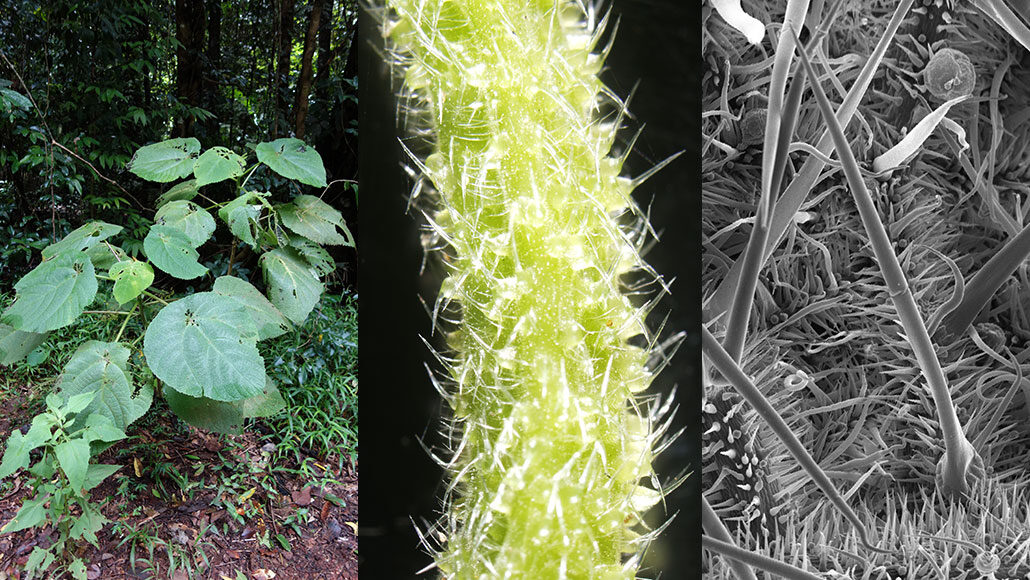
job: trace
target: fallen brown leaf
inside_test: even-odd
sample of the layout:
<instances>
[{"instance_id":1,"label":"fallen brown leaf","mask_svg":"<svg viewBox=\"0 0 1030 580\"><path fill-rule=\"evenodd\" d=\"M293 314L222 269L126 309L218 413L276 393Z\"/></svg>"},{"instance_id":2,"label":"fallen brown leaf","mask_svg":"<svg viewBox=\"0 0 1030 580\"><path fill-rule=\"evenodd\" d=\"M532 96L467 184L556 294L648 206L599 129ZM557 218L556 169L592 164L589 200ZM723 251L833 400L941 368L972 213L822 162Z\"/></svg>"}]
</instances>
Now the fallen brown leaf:
<instances>
[{"instance_id":1,"label":"fallen brown leaf","mask_svg":"<svg viewBox=\"0 0 1030 580\"><path fill-rule=\"evenodd\" d=\"M311 488L308 485L301 490L292 492L291 497L294 503L299 506L308 506L311 502Z\"/></svg>"}]
</instances>

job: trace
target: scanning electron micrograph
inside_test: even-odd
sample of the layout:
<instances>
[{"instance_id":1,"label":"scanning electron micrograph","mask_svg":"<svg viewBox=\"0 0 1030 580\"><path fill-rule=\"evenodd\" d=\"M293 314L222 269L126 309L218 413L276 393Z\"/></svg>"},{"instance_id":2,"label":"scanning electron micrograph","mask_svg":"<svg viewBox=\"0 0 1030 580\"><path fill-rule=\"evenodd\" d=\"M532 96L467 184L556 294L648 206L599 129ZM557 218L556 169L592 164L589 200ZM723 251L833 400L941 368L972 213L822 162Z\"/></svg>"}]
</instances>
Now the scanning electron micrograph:
<instances>
[{"instance_id":1,"label":"scanning electron micrograph","mask_svg":"<svg viewBox=\"0 0 1030 580\"><path fill-rule=\"evenodd\" d=\"M702 4L702 291L705 392L702 403L704 567L705 578L1030 579L1030 231L1030 3L1023 0L754 0L704 0Z\"/></svg>"}]
</instances>

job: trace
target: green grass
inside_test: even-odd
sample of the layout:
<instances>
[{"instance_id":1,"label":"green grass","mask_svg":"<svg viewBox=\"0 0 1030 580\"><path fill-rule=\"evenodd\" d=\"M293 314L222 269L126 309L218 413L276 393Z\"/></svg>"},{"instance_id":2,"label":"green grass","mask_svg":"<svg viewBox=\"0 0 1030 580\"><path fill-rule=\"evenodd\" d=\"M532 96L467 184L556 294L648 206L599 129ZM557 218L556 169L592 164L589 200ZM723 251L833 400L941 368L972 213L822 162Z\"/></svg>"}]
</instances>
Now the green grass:
<instances>
[{"instance_id":1,"label":"green grass","mask_svg":"<svg viewBox=\"0 0 1030 580\"><path fill-rule=\"evenodd\" d=\"M278 382L287 406L283 413L263 421L272 430L265 438L277 446L275 453L280 457L290 457L313 475L318 473L311 464L313 458L332 463L339 469L348 461L352 463L356 460L358 436L357 426L358 388L357 368L358 352L357 294L324 295L322 301L302 328L260 345L271 377Z\"/></svg>"}]
</instances>

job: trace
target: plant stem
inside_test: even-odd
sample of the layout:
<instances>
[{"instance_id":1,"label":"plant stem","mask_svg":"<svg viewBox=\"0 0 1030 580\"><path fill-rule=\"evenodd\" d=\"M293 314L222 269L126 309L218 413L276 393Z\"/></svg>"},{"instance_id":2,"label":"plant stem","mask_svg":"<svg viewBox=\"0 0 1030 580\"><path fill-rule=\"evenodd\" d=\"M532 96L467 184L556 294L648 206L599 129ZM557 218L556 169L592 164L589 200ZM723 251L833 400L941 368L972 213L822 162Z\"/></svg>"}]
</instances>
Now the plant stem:
<instances>
[{"instance_id":1,"label":"plant stem","mask_svg":"<svg viewBox=\"0 0 1030 580\"><path fill-rule=\"evenodd\" d=\"M157 296L149 291L145 290L143 294L154 300L163 304L167 306L170 303Z\"/></svg>"},{"instance_id":2,"label":"plant stem","mask_svg":"<svg viewBox=\"0 0 1030 580\"><path fill-rule=\"evenodd\" d=\"M449 244L448 274L433 312L458 318L446 305L460 305L460 321L447 324L449 353L445 361L451 384L445 395L454 413L452 458L447 463L451 477L444 523L447 543L436 556L436 567L448 578L575 578L634 579L639 556L626 558L646 545L637 528L642 512L657 502L662 494L641 483L650 474L655 428L634 395L650 383L646 351L627 344L629 337L648 333L643 314L619 291L621 274L644 267L639 255L611 214L622 211L639 212L629 195L637 181L621 177L621 159L608 156L618 127L600 126L594 116L603 86L597 76L602 60L591 53L600 36L581 2L501 0L390 0L391 18L386 24L411 106L422 106L434 140L431 154L417 163L438 192L438 205L426 214L433 232Z\"/></svg>"},{"instance_id":3,"label":"plant stem","mask_svg":"<svg viewBox=\"0 0 1030 580\"><path fill-rule=\"evenodd\" d=\"M132 309L128 312L128 316L126 316L113 342L118 343L125 329L128 322L132 317L139 305L139 301L138 299L134 301Z\"/></svg>"}]
</instances>

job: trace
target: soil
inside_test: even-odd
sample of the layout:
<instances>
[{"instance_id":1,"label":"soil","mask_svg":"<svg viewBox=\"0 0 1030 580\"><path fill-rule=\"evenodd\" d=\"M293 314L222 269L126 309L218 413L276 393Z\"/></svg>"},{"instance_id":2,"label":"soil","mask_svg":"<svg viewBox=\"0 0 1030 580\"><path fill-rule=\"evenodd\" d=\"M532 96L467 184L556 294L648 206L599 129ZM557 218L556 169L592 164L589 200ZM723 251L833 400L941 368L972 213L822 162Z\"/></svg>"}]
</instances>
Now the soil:
<instances>
[{"instance_id":1,"label":"soil","mask_svg":"<svg viewBox=\"0 0 1030 580\"><path fill-rule=\"evenodd\" d=\"M153 437L141 427L130 427L130 438L101 453L99 462L125 465L120 471L90 492L92 501L101 506L102 513L111 521L99 535L99 548L86 544L81 549L90 579L152 579L262 579L348 580L357 578L357 538L358 504L357 465L345 464L342 472L331 471L321 479L334 481L321 487L277 469L261 483L260 473L219 494L219 484L227 476L219 467L228 457L240 463L262 461L267 457L268 444L252 432L232 437L219 437L184 425L166 414L158 414L146 428L154 433L153 423L160 423L168 438ZM144 468L137 472L134 459L117 453L143 441L150 451L162 454L166 463L188 477L192 493L179 492L181 501L171 502L155 497L156 482ZM34 547L50 545L52 530L36 528L0 536L0 580L19 580L24 577L23 567ZM30 422L29 391L7 394L0 420L2 439L13 429ZM12 519L29 492L24 475L14 476L15 487L0 497L0 523ZM168 551L193 559L190 570L170 570ZM301 508L308 509L309 522L299 525L300 536L285 522ZM153 540L137 542L135 549L127 533L115 533L115 528L145 530ZM118 494L126 479L134 480L136 494ZM239 507L230 515L220 499ZM286 550L276 538L280 533L292 549ZM206 467L200 476L194 476L200 466ZM165 489L176 486L166 479Z\"/></svg>"}]
</instances>

